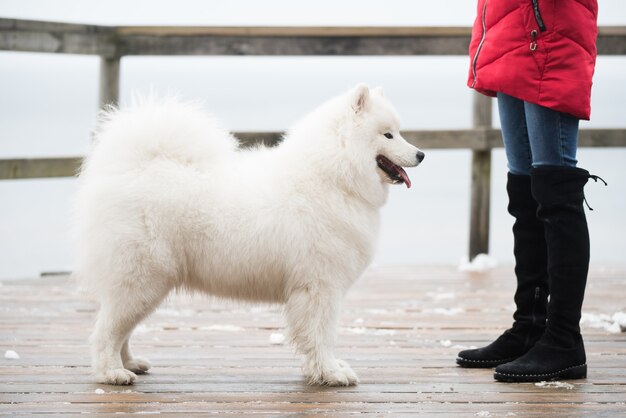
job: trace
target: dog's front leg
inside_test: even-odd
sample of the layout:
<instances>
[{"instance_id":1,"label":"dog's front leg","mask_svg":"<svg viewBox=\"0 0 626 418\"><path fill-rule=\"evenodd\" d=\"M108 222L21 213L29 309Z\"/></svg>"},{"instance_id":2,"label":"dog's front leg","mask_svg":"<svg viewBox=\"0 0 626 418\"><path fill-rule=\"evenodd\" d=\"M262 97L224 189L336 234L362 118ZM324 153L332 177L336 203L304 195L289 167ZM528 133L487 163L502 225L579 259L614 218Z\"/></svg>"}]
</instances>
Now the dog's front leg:
<instances>
[{"instance_id":1,"label":"dog's front leg","mask_svg":"<svg viewBox=\"0 0 626 418\"><path fill-rule=\"evenodd\" d=\"M291 292L286 305L286 316L291 336L299 351L305 355L304 373L307 377L309 384L316 384L334 386L346 386L358 384L358 377L346 362L335 358L333 352L339 311L344 294L340 290L316 284L304 286Z\"/></svg>"}]
</instances>

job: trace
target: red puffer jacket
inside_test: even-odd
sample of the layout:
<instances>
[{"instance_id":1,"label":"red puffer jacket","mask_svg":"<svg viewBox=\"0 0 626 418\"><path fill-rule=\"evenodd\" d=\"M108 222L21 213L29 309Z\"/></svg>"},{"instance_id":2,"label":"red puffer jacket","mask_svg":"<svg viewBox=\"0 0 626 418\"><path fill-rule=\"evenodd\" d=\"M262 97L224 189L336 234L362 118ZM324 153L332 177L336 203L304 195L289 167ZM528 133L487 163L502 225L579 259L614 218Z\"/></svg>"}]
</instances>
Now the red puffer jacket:
<instances>
[{"instance_id":1,"label":"red puffer jacket","mask_svg":"<svg viewBox=\"0 0 626 418\"><path fill-rule=\"evenodd\" d=\"M478 13L473 27L470 51L471 62L468 85L482 93L493 97L498 91L520 99L588 120L590 116L590 95L596 56L597 18L597 0L478 0Z\"/></svg>"}]
</instances>

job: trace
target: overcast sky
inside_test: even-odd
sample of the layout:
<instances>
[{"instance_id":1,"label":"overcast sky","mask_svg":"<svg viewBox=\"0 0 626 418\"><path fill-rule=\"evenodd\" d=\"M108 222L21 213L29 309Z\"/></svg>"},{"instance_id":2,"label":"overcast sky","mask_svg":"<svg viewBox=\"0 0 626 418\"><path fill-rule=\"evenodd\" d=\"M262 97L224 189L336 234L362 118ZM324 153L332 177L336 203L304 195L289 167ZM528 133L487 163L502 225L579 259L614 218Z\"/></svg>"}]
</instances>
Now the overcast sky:
<instances>
[{"instance_id":1,"label":"overcast sky","mask_svg":"<svg viewBox=\"0 0 626 418\"><path fill-rule=\"evenodd\" d=\"M440 0L436 1L416 0L329 0L304 1L284 0L176 0L108 0L104 1L84 0L0 0L0 16L17 18L114 25L149 24L204 25L419 25L424 26L453 25L466 26L473 22L476 0ZM599 22L603 25L626 25L626 0L600 0Z\"/></svg>"}]
</instances>

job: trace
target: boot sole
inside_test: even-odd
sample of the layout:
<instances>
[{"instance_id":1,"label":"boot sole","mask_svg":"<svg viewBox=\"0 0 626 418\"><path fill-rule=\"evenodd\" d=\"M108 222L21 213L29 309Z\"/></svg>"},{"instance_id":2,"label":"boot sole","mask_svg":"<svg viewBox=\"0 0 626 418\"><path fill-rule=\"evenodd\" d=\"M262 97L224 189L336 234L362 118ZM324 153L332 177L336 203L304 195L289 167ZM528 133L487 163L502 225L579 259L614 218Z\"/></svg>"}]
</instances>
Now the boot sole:
<instances>
[{"instance_id":1,"label":"boot sole","mask_svg":"<svg viewBox=\"0 0 626 418\"><path fill-rule=\"evenodd\" d=\"M497 360L473 360L467 359L460 357L456 357L456 364L464 368L492 368L497 366L503 364L510 362L518 358L519 357L514 357L509 359Z\"/></svg>"},{"instance_id":2,"label":"boot sole","mask_svg":"<svg viewBox=\"0 0 626 418\"><path fill-rule=\"evenodd\" d=\"M573 366L553 373L545 374L512 374L495 372L494 377L497 381L504 382L528 382L551 381L563 379L566 380L583 379L587 377L587 364L581 364L583 365Z\"/></svg>"}]
</instances>

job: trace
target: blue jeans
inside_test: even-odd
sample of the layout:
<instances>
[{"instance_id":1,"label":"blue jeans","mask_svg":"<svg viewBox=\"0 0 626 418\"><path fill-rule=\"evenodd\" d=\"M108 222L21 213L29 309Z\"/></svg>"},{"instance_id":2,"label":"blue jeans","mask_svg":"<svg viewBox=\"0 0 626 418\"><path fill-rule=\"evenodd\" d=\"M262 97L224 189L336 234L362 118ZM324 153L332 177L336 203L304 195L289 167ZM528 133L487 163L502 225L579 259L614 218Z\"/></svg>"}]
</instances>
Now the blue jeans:
<instances>
[{"instance_id":1,"label":"blue jeans","mask_svg":"<svg viewBox=\"0 0 626 418\"><path fill-rule=\"evenodd\" d=\"M573 116L520 100L502 93L498 93L497 97L503 140L508 163L508 169L512 174L523 175L530 175L530 168L546 165L575 167L577 163L576 157L579 120Z\"/></svg>"}]
</instances>

